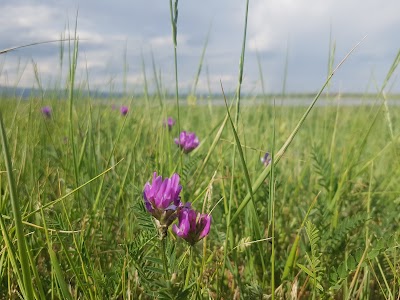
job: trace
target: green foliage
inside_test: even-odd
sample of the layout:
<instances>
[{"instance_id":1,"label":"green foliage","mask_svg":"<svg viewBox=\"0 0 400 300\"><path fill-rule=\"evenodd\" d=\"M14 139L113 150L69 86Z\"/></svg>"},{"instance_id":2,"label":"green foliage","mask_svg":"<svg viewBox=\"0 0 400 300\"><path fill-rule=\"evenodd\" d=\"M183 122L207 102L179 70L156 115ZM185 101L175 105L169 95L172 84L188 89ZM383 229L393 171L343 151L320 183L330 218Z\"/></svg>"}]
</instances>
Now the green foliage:
<instances>
[{"instance_id":1,"label":"green foliage","mask_svg":"<svg viewBox=\"0 0 400 300\"><path fill-rule=\"evenodd\" d=\"M124 159L120 164L101 175L102 171L108 169L107 158L114 147L114 141L123 120L106 106L101 104L93 107L91 127L101 126L88 141L92 140L95 151L86 148L80 167L80 181L85 182L99 175L72 194L76 186L72 156L62 134L68 120L61 107L55 109L59 119L43 120L35 110L31 112L34 125L26 126L27 118L18 119L20 131L10 124L12 114L5 115L5 124L8 129L14 167L18 172L17 188L21 200L22 220L41 227L46 223L49 239L46 243L43 229L24 224L28 246L32 252L45 297L70 293L72 298L118 298L129 290L133 298L139 299L193 297L216 297L219 285L221 295L228 299L239 292L244 297L265 297L272 294L270 288L271 270L267 266L264 273L260 258L269 261L271 252L271 241L256 241L248 229L257 221L266 239L271 236L268 220L267 200L271 183L263 181L259 190L253 194L256 214L251 222L240 216L232 225L232 233L226 234L227 201L232 175L235 179L232 205L238 207L248 191L245 175L240 168L232 173L229 154L235 139L230 127L219 133L215 129L227 113L225 108L215 106L211 120L204 117L206 108L198 107L196 111L188 107L181 107L185 116L189 109L200 124L198 134L204 136L211 132L210 141L217 135L222 135L214 147L203 173L195 172L209 150L204 147L189 157L183 157L184 164L182 182L185 201L201 200L195 203L199 208L205 196L204 190L216 170L209 206L212 208L213 223L210 237L197 246L189 284L185 289L184 282L188 264L187 245L168 232L166 254L170 278L166 281L157 229L152 218L145 209L142 194L144 185L151 177L156 165L168 166L168 155L160 155L158 147L148 146L151 141L161 141L165 132L150 124L156 112L147 112L146 107L136 106L136 114L128 116L124 128L139 128L138 123L146 124L146 133L133 140L131 132L123 131L115 149L115 160ZM364 286L365 291L378 298L383 292L370 282L384 286L398 283L398 249L396 227L400 218L396 211L397 183L382 174L393 176L398 174L398 170L386 154L375 157L378 147L385 147L385 137L371 131L373 140L365 146L370 151L359 158L365 161L369 152L374 155L376 163L371 176L362 163L353 165L353 171L346 175L338 205L329 210L329 195L336 194L334 182L340 182L343 160L329 161L324 143L304 146L304 139L312 138L306 133L320 120L312 116L299 140L293 139L294 150L290 150L282 157L275 174L277 181L275 185L275 285L284 289L279 292L289 296L291 283L296 278L303 291L319 297L345 295L352 283ZM1 174L3 190L1 201L3 220L0 258L1 296L7 298L11 295L10 281L14 287L23 284L18 258L8 188L4 183L7 179ZM259 123L250 122L238 134L251 180L255 171L262 172L264 167L258 160L259 154L243 145L258 145L259 139L253 128ZM352 123L361 121L353 118L355 110L361 120L368 117L357 108L347 108L341 112L343 123L337 130L357 142L351 131L345 131ZM258 112L267 121L268 111L266 106L242 110L243 120ZM104 179L101 196L103 204L90 214L103 175ZM279 112L297 116L301 117L301 110L288 107ZM28 147L15 147L16 143L31 132ZM225 273L221 272L225 240L228 248ZM296 233L305 218L305 240L302 233L296 243ZM85 114L86 103L82 102L76 105L77 114ZM282 143L291 126L277 136L277 144ZM281 279L289 256L293 268L288 269L286 278ZM12 111L14 103L2 102L2 110ZM44 123L48 128L51 136L38 133ZM331 220L336 213L338 221L336 227L331 227ZM365 203L369 196L372 208L369 213ZM178 162L179 151L172 154L172 161ZM51 277L52 264L56 267L58 275ZM45 204L43 210L44 220L36 209ZM170 143L172 147L177 131L172 131ZM75 139L80 149L85 139ZM106 115L99 126L97 116ZM88 124L82 117L76 126L84 124ZM246 242L256 242L243 247L236 247ZM39 104L32 100L30 106L38 108ZM200 183L197 190L193 190L193 182ZM50 257L48 253L51 244L54 250ZM96 160L96 169L92 164Z\"/></svg>"},{"instance_id":2,"label":"green foliage","mask_svg":"<svg viewBox=\"0 0 400 300\"><path fill-rule=\"evenodd\" d=\"M199 162L200 161L205 158L201 155L194 155L196 156L191 156L186 160L185 161L182 172L181 179L183 185L188 182L190 176L194 173L194 169Z\"/></svg>"},{"instance_id":3,"label":"green foliage","mask_svg":"<svg viewBox=\"0 0 400 300\"><path fill-rule=\"evenodd\" d=\"M396 117L400 112L399 106L390 107L383 91L400 60L397 54L378 96L384 100L382 106L314 106L320 97L333 98L323 93L334 73L333 56L329 58L329 76L308 107L257 105L240 105L251 100L241 94L245 53L248 7L247 1L235 107L204 106L204 99L195 93L205 52L205 45L191 95L197 99L193 106L179 105L177 59L178 1L169 0L174 46L176 104L170 105L153 57L154 82L146 81L144 98L96 99L86 82L75 83L75 72L79 57L77 33L70 43L68 83L54 93L48 93L40 80L39 68L34 64L36 83L40 89L40 100L32 96L24 101L12 97L0 99L0 107L5 123L1 125L3 155L0 159L0 299L65 299L267 299L272 298L399 299L399 189L400 164ZM181 177L183 200L199 206L204 198L203 209L213 217L210 235L188 251L188 245L173 234L170 228L165 239L160 241L156 223L143 205L143 187L155 171L165 176L177 171ZM189 155L174 149L173 138L177 136L185 124L201 138L201 146ZM160 116L177 115L177 125L170 131L163 129ZM110 108L110 103L121 105L130 102L130 113L124 117ZM274 153L274 162L266 167L259 162L260 153L267 150ZM39 113L42 105L52 105L52 118L45 118ZM65 57L62 44L60 58Z\"/></svg>"},{"instance_id":4,"label":"green foliage","mask_svg":"<svg viewBox=\"0 0 400 300\"><path fill-rule=\"evenodd\" d=\"M308 264L307 266L299 263L298 262L297 266L304 271L307 275L311 277L311 284L321 292L325 291L322 285L321 286L323 271L324 273L324 268L321 264L321 259L320 261L321 254L319 251L320 246L319 244L320 240L319 231L314 224L310 221L306 221L305 229L310 243L311 253L306 253L306 260Z\"/></svg>"},{"instance_id":5,"label":"green foliage","mask_svg":"<svg viewBox=\"0 0 400 300\"><path fill-rule=\"evenodd\" d=\"M332 164L323 154L322 147L315 145L312 150L311 155L313 162L313 169L319 176L318 180L318 184L329 194L336 191L337 187L337 179L334 173L334 168Z\"/></svg>"},{"instance_id":6,"label":"green foliage","mask_svg":"<svg viewBox=\"0 0 400 300\"><path fill-rule=\"evenodd\" d=\"M356 232L360 232L365 225L367 220L367 216L365 212L360 212L350 217L341 219L337 227L332 231L326 230L322 238L324 242L324 251L331 253L336 253L347 246L350 241L351 237L359 238L353 234Z\"/></svg>"}]
</instances>

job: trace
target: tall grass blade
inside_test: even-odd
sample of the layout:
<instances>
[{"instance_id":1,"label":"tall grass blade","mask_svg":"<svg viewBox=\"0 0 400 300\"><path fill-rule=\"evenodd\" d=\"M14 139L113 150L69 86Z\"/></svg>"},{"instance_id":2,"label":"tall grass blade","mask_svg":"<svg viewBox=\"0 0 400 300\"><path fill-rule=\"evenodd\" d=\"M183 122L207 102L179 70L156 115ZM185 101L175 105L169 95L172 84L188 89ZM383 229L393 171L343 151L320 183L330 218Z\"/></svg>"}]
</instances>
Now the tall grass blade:
<instances>
[{"instance_id":1,"label":"tall grass blade","mask_svg":"<svg viewBox=\"0 0 400 300\"><path fill-rule=\"evenodd\" d=\"M7 172L8 182L10 193L10 199L15 223L17 242L18 247L19 259L21 266L24 286L20 288L25 292L25 297L29 300L34 298L34 291L32 283L32 279L30 271L29 260L27 253L29 252L24 234L21 213L21 208L19 204L18 196L16 190L15 182L13 172L11 158L9 150L8 145L5 128L4 127L2 114L0 112L0 124L1 142L3 150L3 154ZM32 268L36 268L33 265Z\"/></svg>"},{"instance_id":2,"label":"tall grass blade","mask_svg":"<svg viewBox=\"0 0 400 300\"><path fill-rule=\"evenodd\" d=\"M163 107L162 96L161 86L159 80L156 67L155 60L153 52L151 52L152 64L153 74L156 86L157 93L157 97L159 101L160 107Z\"/></svg>"},{"instance_id":3,"label":"tall grass blade","mask_svg":"<svg viewBox=\"0 0 400 300\"><path fill-rule=\"evenodd\" d=\"M308 115L312 109L322 93L325 88L335 73L340 67L348 58L353 51L358 47L365 38L365 36L361 41L356 44L346 55L328 77L319 91L312 102L303 115L294 129L276 155L276 160L274 164L277 164L293 140L299 130L302 126ZM258 177L254 183L252 187L253 193L257 191L269 174L271 169L271 163ZM251 199L251 194L247 192L247 194L232 217L230 223L234 222L241 213Z\"/></svg>"},{"instance_id":4,"label":"tall grass blade","mask_svg":"<svg viewBox=\"0 0 400 300\"><path fill-rule=\"evenodd\" d=\"M270 191L269 194L269 207L268 211L269 217L269 223L271 227L271 235L272 239L271 252L271 260L270 258L271 266L271 299L274 300L275 298L275 244L276 246L275 237L275 168L274 161L275 157L274 152L275 154L276 134L276 118L275 103L274 99L273 114L273 118L272 139L271 160L270 165L271 163L271 174L269 184Z\"/></svg>"},{"instance_id":5,"label":"tall grass blade","mask_svg":"<svg viewBox=\"0 0 400 300\"><path fill-rule=\"evenodd\" d=\"M284 69L284 73L282 86L281 95L281 106L286 95L286 89L288 73L289 59L289 38L288 40L286 50L285 60Z\"/></svg>"},{"instance_id":6,"label":"tall grass blade","mask_svg":"<svg viewBox=\"0 0 400 300\"><path fill-rule=\"evenodd\" d=\"M4 216L0 215L0 224L2 235L3 240L5 245L3 249L2 250L5 254L4 248L7 249L7 257L10 261L12 267L16 277L17 282L21 289L21 294L26 294L25 289L23 278L17 261L17 252L15 249L3 220ZM2 258L5 257L3 253Z\"/></svg>"},{"instance_id":7,"label":"tall grass blade","mask_svg":"<svg viewBox=\"0 0 400 300\"><path fill-rule=\"evenodd\" d=\"M231 125L233 135L234 135L235 142L237 149L238 147L239 155L240 159L244 173L248 191L249 191L252 202L253 200L253 194L250 177L246 163L244 156L244 155L240 140L239 138L230 114L225 94L223 89L222 82L221 83L221 87L224 99L227 112L228 119Z\"/></svg>"},{"instance_id":8,"label":"tall grass blade","mask_svg":"<svg viewBox=\"0 0 400 300\"><path fill-rule=\"evenodd\" d=\"M141 62L143 77L143 91L145 99L145 101L148 109L149 103L149 98L148 85L146 73L145 61L143 55L142 51L141 54Z\"/></svg>"},{"instance_id":9,"label":"tall grass blade","mask_svg":"<svg viewBox=\"0 0 400 300\"><path fill-rule=\"evenodd\" d=\"M53 268L64 299L72 300L72 297L69 291L66 283L64 277L63 272L60 266L57 256L52 247L52 243L51 242L48 234L48 230L43 211L43 209L41 209L41 213L42 219L44 224L43 224L45 232L46 239L47 241L48 251L50 258L51 264Z\"/></svg>"},{"instance_id":10,"label":"tall grass blade","mask_svg":"<svg viewBox=\"0 0 400 300\"><path fill-rule=\"evenodd\" d=\"M37 209L28 214L24 217L25 219L38 212L42 209L49 207L50 207L63 200L64 200L78 191L90 183L101 177L106 173L110 171L118 165L122 160L120 160L114 165L105 170L101 173L89 180L83 184L72 190L66 194L62 196L57 199L47 203L40 208Z\"/></svg>"},{"instance_id":11,"label":"tall grass blade","mask_svg":"<svg viewBox=\"0 0 400 300\"><path fill-rule=\"evenodd\" d=\"M264 100L265 95L266 95L264 79L262 68L261 59L258 51L256 51L257 64L258 66L260 81L261 85L261 89L263 98Z\"/></svg>"},{"instance_id":12,"label":"tall grass blade","mask_svg":"<svg viewBox=\"0 0 400 300\"><path fill-rule=\"evenodd\" d=\"M6 53L14 51L19 49L33 46L38 45L51 43L67 41L72 40L70 39L64 39L62 38L60 39L45 41L36 42L22 45L13 47L0 50L0 55L2 54L6 54Z\"/></svg>"},{"instance_id":13,"label":"tall grass blade","mask_svg":"<svg viewBox=\"0 0 400 300\"><path fill-rule=\"evenodd\" d=\"M201 177L200 177L214 150L219 141L226 124L228 120L228 114L226 114L226 115L220 126L214 139L208 151L206 156L203 161L200 167L200 168L197 169L197 178L194 187L195 187L194 190L196 191L197 184Z\"/></svg>"},{"instance_id":14,"label":"tall grass blade","mask_svg":"<svg viewBox=\"0 0 400 300\"><path fill-rule=\"evenodd\" d=\"M177 114L177 122L178 132L181 132L180 106L179 103L179 94L178 73L178 69L177 46L177 32L178 10L178 0L170 0L170 18L172 29L172 36L174 48L174 63L175 85L175 94ZM183 153L180 151L179 156L180 165L178 174L183 170L184 165L183 164Z\"/></svg>"},{"instance_id":15,"label":"tall grass blade","mask_svg":"<svg viewBox=\"0 0 400 300\"><path fill-rule=\"evenodd\" d=\"M70 67L69 65L68 90L69 116L69 135L71 142L72 148L73 164L74 168L75 182L76 186L79 186L79 176L78 169L79 169L78 162L77 153L75 142L74 126L72 125L75 123L73 119L74 97L74 92L75 74L77 65L78 53L78 47L77 28L78 12L77 13L75 23L74 38L69 40L69 59ZM73 42L72 54L71 51L71 41Z\"/></svg>"},{"instance_id":16,"label":"tall grass blade","mask_svg":"<svg viewBox=\"0 0 400 300\"><path fill-rule=\"evenodd\" d=\"M208 43L211 30L211 24L208 32L206 38L205 44L204 44L200 59L197 72L196 74L194 83L192 89L191 93L194 97L196 94L196 93L198 82L202 69L204 58L206 51Z\"/></svg>"},{"instance_id":17,"label":"tall grass blade","mask_svg":"<svg viewBox=\"0 0 400 300\"><path fill-rule=\"evenodd\" d=\"M394 61L393 62L385 78L381 88L380 93L381 97L383 97L383 101L385 114L389 130L390 135L392 140L394 140L394 135L392 122L391 120L389 108L387 102L387 98L384 92L384 88L385 89L393 74L397 67L400 62L400 50L399 50Z\"/></svg>"},{"instance_id":18,"label":"tall grass blade","mask_svg":"<svg viewBox=\"0 0 400 300\"><path fill-rule=\"evenodd\" d=\"M284 269L282 276L282 280L286 279L288 276L295 263L297 248L298 248L298 244L300 240L300 233L305 224L312 209L316 203L317 200L320 193L318 193L318 194L314 199L309 208L298 230L296 235L295 240L291 248L291 250L285 264Z\"/></svg>"}]
</instances>

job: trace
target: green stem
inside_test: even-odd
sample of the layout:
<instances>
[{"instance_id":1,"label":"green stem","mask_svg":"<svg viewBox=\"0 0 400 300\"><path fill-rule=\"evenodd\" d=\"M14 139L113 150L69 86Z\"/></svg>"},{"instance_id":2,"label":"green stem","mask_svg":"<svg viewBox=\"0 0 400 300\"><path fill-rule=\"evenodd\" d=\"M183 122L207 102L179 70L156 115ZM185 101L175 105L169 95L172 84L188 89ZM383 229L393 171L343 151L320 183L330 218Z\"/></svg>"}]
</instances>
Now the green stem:
<instances>
[{"instance_id":1,"label":"green stem","mask_svg":"<svg viewBox=\"0 0 400 300\"><path fill-rule=\"evenodd\" d=\"M170 0L170 14L172 29L172 35L174 47L174 62L175 84L175 94L176 98L177 114L177 122L178 132L180 135L181 129L180 113L179 98L178 77L177 54L177 30L178 8L178 0L174 0L174 5L172 4L172 0ZM183 154L184 153L180 152L180 173L183 169Z\"/></svg>"},{"instance_id":2,"label":"green stem","mask_svg":"<svg viewBox=\"0 0 400 300\"><path fill-rule=\"evenodd\" d=\"M77 65L78 53L77 25L77 20L78 16L76 16L75 26L75 30L73 40L74 41L73 45L72 54L71 51L71 46L69 43L70 61L69 80L68 84L69 84L68 88L69 116L69 133L72 147L73 163L74 167L75 183L76 186L79 186L79 177L77 155L76 150L74 130L73 110L74 104L74 90L75 74Z\"/></svg>"},{"instance_id":3,"label":"green stem","mask_svg":"<svg viewBox=\"0 0 400 300\"><path fill-rule=\"evenodd\" d=\"M245 53L246 40L247 30L247 22L248 12L249 0L247 0L246 3L245 21L242 45L239 67L238 84L236 92L236 105L235 124L236 130L238 130L240 111L241 89L242 82L243 78L243 73ZM225 274L225 268L227 260L228 240L230 243L230 248L233 248L233 240L234 240L232 228L230 225L231 224L231 220L232 204L234 196L234 190L235 176L232 175L230 182L229 204L226 219L227 225L226 232L226 236L224 244L224 248L223 261L221 268L221 274ZM231 171L233 175L236 168L236 147L237 143L233 144L232 157L232 167ZM223 276L222 275L217 287L217 297L220 297L220 292L221 292ZM227 106L227 116L226 120L230 119L229 113L229 109ZM231 121L233 131L235 131L232 119ZM224 94L222 86L222 81L221 86L223 94Z\"/></svg>"},{"instance_id":4,"label":"green stem","mask_svg":"<svg viewBox=\"0 0 400 300\"><path fill-rule=\"evenodd\" d=\"M1 112L0 113L0 128L1 142L3 150L4 161L7 173L9 188L11 205L14 217L17 244L22 273L23 281L23 286L21 286L21 289L25 298L29 300L34 298L34 289L32 283L32 279L27 251L31 251L28 247L26 243L23 227L21 212L21 206L19 205L19 201L17 193L17 189L14 177L12 164L11 160L11 156L9 151L6 133Z\"/></svg>"},{"instance_id":5,"label":"green stem","mask_svg":"<svg viewBox=\"0 0 400 300\"><path fill-rule=\"evenodd\" d=\"M190 246L189 251L190 252L189 259L189 263L186 274L185 283L185 288L187 288L189 284L189 282L191 275L192 267L194 256L194 251L193 246Z\"/></svg>"},{"instance_id":6,"label":"green stem","mask_svg":"<svg viewBox=\"0 0 400 300\"><path fill-rule=\"evenodd\" d=\"M168 263L166 253L166 239L164 238L160 240L160 247L163 263L163 265L165 276L166 281L169 282L170 278L168 267Z\"/></svg>"}]
</instances>

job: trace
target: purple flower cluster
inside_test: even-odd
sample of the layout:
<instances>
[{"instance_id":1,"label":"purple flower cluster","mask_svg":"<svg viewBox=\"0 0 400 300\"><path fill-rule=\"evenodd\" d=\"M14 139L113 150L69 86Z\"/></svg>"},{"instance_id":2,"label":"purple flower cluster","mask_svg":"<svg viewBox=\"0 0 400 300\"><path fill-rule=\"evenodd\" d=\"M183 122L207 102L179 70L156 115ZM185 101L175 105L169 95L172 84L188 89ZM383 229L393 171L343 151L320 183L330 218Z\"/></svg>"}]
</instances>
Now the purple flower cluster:
<instances>
[{"instance_id":1,"label":"purple flower cluster","mask_svg":"<svg viewBox=\"0 0 400 300\"><path fill-rule=\"evenodd\" d=\"M120 112L122 116L128 115L127 114L129 110L130 109L126 106L121 106L120 111Z\"/></svg>"},{"instance_id":2,"label":"purple flower cluster","mask_svg":"<svg viewBox=\"0 0 400 300\"><path fill-rule=\"evenodd\" d=\"M173 214L181 204L180 198L179 194L182 188L179 184L180 179L178 174L173 174L172 178L166 178L164 181L161 176L157 176L155 171L153 175L152 183L147 182L144 187L144 193L143 191L144 201L145 205L148 212L149 212L163 225L169 226L173 222L176 217Z\"/></svg>"},{"instance_id":3,"label":"purple flower cluster","mask_svg":"<svg viewBox=\"0 0 400 300\"><path fill-rule=\"evenodd\" d=\"M172 117L168 117L166 121L164 121L163 125L165 126L163 127L168 127L169 130L172 130L172 128L175 124L176 122Z\"/></svg>"},{"instance_id":4,"label":"purple flower cluster","mask_svg":"<svg viewBox=\"0 0 400 300\"><path fill-rule=\"evenodd\" d=\"M180 194L182 187L179 183L180 179L179 175L175 173L171 178L163 178L154 172L151 184L148 182L145 184L143 194L145 206L147 210L156 220L161 239L166 237L169 226L178 218L179 224L172 227L176 235L186 240L189 244L193 245L204 237L208 235L211 223L211 216L206 214L199 213L192 209L190 202L183 205L180 199Z\"/></svg>"},{"instance_id":5,"label":"purple flower cluster","mask_svg":"<svg viewBox=\"0 0 400 300\"><path fill-rule=\"evenodd\" d=\"M191 208L191 203L189 202L178 212L178 225L173 225L172 229L176 235L182 238L188 242L192 246L200 240L207 236L210 230L211 222L211 216L207 214L204 214L197 212Z\"/></svg>"},{"instance_id":6,"label":"purple flower cluster","mask_svg":"<svg viewBox=\"0 0 400 300\"><path fill-rule=\"evenodd\" d=\"M45 116L47 118L51 118L52 111L51 107L47 106L43 106L45 107L42 107L41 111L44 117Z\"/></svg>"},{"instance_id":7,"label":"purple flower cluster","mask_svg":"<svg viewBox=\"0 0 400 300\"><path fill-rule=\"evenodd\" d=\"M176 144L182 149L184 153L188 153L195 149L199 144L199 140L195 133L191 132L182 131L180 134L179 138L175 138L175 144Z\"/></svg>"},{"instance_id":8,"label":"purple flower cluster","mask_svg":"<svg viewBox=\"0 0 400 300\"><path fill-rule=\"evenodd\" d=\"M270 164L271 160L271 156L270 156L269 152L266 152L264 156L261 159L261 161L264 165L266 167Z\"/></svg>"}]
</instances>

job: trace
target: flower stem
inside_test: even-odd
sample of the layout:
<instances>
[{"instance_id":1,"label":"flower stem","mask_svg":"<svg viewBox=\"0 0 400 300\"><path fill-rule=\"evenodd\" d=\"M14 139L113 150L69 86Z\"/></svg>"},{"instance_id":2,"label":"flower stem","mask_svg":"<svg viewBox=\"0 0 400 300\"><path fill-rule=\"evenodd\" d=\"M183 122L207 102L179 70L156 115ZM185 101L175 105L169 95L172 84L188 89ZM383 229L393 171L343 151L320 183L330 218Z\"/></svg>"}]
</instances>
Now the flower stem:
<instances>
[{"instance_id":1,"label":"flower stem","mask_svg":"<svg viewBox=\"0 0 400 300\"><path fill-rule=\"evenodd\" d=\"M164 238L160 240L160 248L162 257L164 272L166 281L169 282L170 278L169 272L168 269L168 264L166 254L166 239Z\"/></svg>"},{"instance_id":2,"label":"flower stem","mask_svg":"<svg viewBox=\"0 0 400 300\"><path fill-rule=\"evenodd\" d=\"M189 263L186 274L185 283L185 288L187 288L189 284L190 276L191 276L192 266L194 255L194 251L193 246L190 246L189 251L190 252L189 257Z\"/></svg>"}]
</instances>

